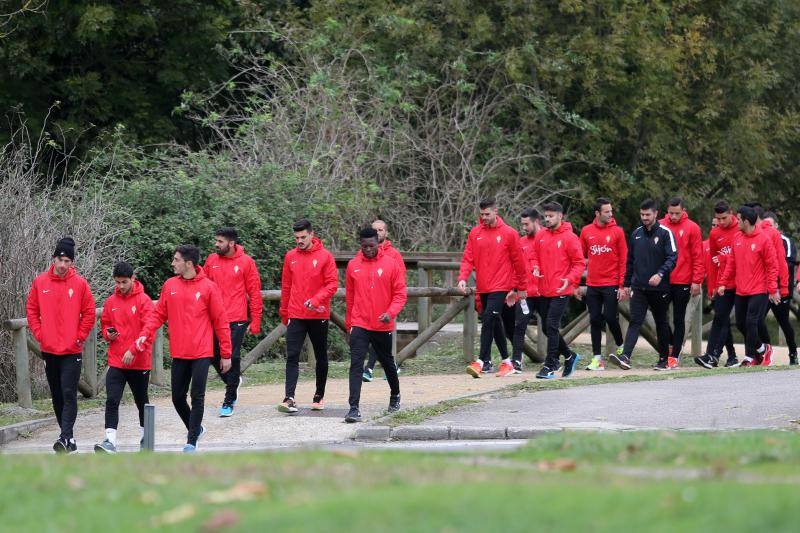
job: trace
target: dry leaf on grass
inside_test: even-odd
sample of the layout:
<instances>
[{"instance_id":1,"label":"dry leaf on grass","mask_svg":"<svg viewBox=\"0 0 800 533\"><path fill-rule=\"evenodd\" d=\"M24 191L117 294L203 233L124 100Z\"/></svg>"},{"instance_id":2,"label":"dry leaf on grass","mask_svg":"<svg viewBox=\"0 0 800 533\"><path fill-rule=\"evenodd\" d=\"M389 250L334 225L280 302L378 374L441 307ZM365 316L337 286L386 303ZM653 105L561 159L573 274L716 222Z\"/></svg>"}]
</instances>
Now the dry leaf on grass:
<instances>
[{"instance_id":1,"label":"dry leaf on grass","mask_svg":"<svg viewBox=\"0 0 800 533\"><path fill-rule=\"evenodd\" d=\"M358 458L359 454L358 450L342 449L334 450L331 453L336 456L354 459Z\"/></svg>"},{"instance_id":2,"label":"dry leaf on grass","mask_svg":"<svg viewBox=\"0 0 800 533\"><path fill-rule=\"evenodd\" d=\"M236 511L229 509L222 509L215 513L209 520L204 523L202 527L204 531L217 531L223 529L232 527L238 524L240 520L240 515Z\"/></svg>"},{"instance_id":3,"label":"dry leaf on grass","mask_svg":"<svg viewBox=\"0 0 800 533\"><path fill-rule=\"evenodd\" d=\"M267 488L263 483L256 481L245 481L239 483L228 489L223 491L215 491L206 495L204 499L206 503L217 504L222 504L237 501L250 501L267 494Z\"/></svg>"},{"instance_id":4,"label":"dry leaf on grass","mask_svg":"<svg viewBox=\"0 0 800 533\"><path fill-rule=\"evenodd\" d=\"M159 501L159 497L157 493L153 491L145 491L140 494L140 502L146 505L151 505L156 503Z\"/></svg>"},{"instance_id":5,"label":"dry leaf on grass","mask_svg":"<svg viewBox=\"0 0 800 533\"><path fill-rule=\"evenodd\" d=\"M80 490L84 488L86 484L83 479L75 476L71 476L67 478L67 484L70 489L76 490Z\"/></svg>"},{"instance_id":6,"label":"dry leaf on grass","mask_svg":"<svg viewBox=\"0 0 800 533\"><path fill-rule=\"evenodd\" d=\"M170 510L155 518L154 523L155 526L168 525L174 525L189 519L193 517L196 513L196 509L194 505L186 504Z\"/></svg>"},{"instance_id":7,"label":"dry leaf on grass","mask_svg":"<svg viewBox=\"0 0 800 533\"><path fill-rule=\"evenodd\" d=\"M574 471L577 466L575 461L571 459L556 459L552 461L540 461L537 466L540 471Z\"/></svg>"}]
</instances>

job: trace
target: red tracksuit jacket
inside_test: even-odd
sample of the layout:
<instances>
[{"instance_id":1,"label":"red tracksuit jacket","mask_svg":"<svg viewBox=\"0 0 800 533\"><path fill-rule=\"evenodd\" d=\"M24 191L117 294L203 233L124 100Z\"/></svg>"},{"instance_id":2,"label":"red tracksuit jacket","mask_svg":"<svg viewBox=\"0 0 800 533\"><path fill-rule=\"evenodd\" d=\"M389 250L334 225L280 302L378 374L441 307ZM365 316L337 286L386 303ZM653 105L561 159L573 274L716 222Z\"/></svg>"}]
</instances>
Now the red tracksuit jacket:
<instances>
[{"instance_id":1,"label":"red tracksuit jacket","mask_svg":"<svg viewBox=\"0 0 800 533\"><path fill-rule=\"evenodd\" d=\"M198 266L196 276L189 280L177 275L168 279L164 284L154 311L148 319L140 335L151 340L157 329L166 321L168 322L169 344L171 357L177 359L199 359L213 356L213 342L215 333L219 343L221 358L230 358L232 348L229 322L221 292L218 286L206 276L202 267Z\"/></svg>"},{"instance_id":2,"label":"red tracksuit jacket","mask_svg":"<svg viewBox=\"0 0 800 533\"><path fill-rule=\"evenodd\" d=\"M750 234L740 233L734 240L730 256L726 262L725 270L721 277L720 286L731 287L735 282L736 294L740 296L749 296L759 294L772 294L778 291L778 264L770 239L759 226Z\"/></svg>"},{"instance_id":3,"label":"red tracksuit jacket","mask_svg":"<svg viewBox=\"0 0 800 533\"><path fill-rule=\"evenodd\" d=\"M402 270L405 276L406 270L405 263L401 253L397 249L393 247L392 243L388 240L384 240L379 246L388 256L394 258L398 263Z\"/></svg>"},{"instance_id":4,"label":"red tracksuit jacket","mask_svg":"<svg viewBox=\"0 0 800 533\"><path fill-rule=\"evenodd\" d=\"M242 245L236 244L233 257L227 257L214 253L207 257L204 268L207 277L220 287L227 314L230 322L248 322L248 306L249 308L250 331L254 334L260 333L263 304L261 293L261 281L257 267L253 259L245 253Z\"/></svg>"},{"instance_id":5,"label":"red tracksuit jacket","mask_svg":"<svg viewBox=\"0 0 800 533\"><path fill-rule=\"evenodd\" d=\"M320 239L313 237L311 247L307 250L291 249L285 255L281 280L281 299L279 313L284 324L288 323L288 319L330 319L330 302L338 287L338 272L335 261L331 253L325 249ZM308 299L315 309L323 308L319 311L308 309L304 304Z\"/></svg>"},{"instance_id":6,"label":"red tracksuit jacket","mask_svg":"<svg viewBox=\"0 0 800 533\"><path fill-rule=\"evenodd\" d=\"M539 278L533 275L533 264L532 266L533 250L536 239L536 235L531 236L523 235L520 239L520 246L525 264L527 285L527 297L536 297L540 296L539 289Z\"/></svg>"},{"instance_id":7,"label":"red tracksuit jacket","mask_svg":"<svg viewBox=\"0 0 800 533\"><path fill-rule=\"evenodd\" d=\"M676 224L671 223L669 217L665 216L659 222L673 232L678 252L678 258L676 266L670 274L670 285L676 285L701 284L704 276L704 257L702 249L702 235L699 225L689 219L688 215L684 210L681 220Z\"/></svg>"},{"instance_id":8,"label":"red tracksuit jacket","mask_svg":"<svg viewBox=\"0 0 800 533\"><path fill-rule=\"evenodd\" d=\"M570 223L563 221L556 230L547 229L537 233L534 248L532 264L534 268L538 267L541 276L539 280L539 290L542 296L547 297L567 296L571 295L580 282L582 274L585 268L585 264L579 238L573 231ZM567 279L569 283L568 287L562 292L556 292L563 284L562 279Z\"/></svg>"},{"instance_id":9,"label":"red tracksuit jacket","mask_svg":"<svg viewBox=\"0 0 800 533\"><path fill-rule=\"evenodd\" d=\"M625 275L628 250L626 237L622 229L618 226L613 218L604 226L600 226L596 217L594 222L583 227L580 236L580 241L583 252L583 256L587 258L587 286L598 287L604 287L609 286L622 287Z\"/></svg>"},{"instance_id":10,"label":"red tracksuit jacket","mask_svg":"<svg viewBox=\"0 0 800 533\"><path fill-rule=\"evenodd\" d=\"M729 227L723 228L720 226L712 229L709 236L709 254L711 263L711 267L708 273L707 280L708 286L711 294L715 293L719 285L719 281L725 268L727 260L731 252L734 240L740 232L738 225L735 221ZM725 285L729 289L735 289L735 285ZM720 264L715 264L713 260L716 256Z\"/></svg>"},{"instance_id":11,"label":"red tracksuit jacket","mask_svg":"<svg viewBox=\"0 0 800 533\"><path fill-rule=\"evenodd\" d=\"M140 332L153 311L154 305L151 299L145 292L141 283L137 279L128 294L124 295L117 290L104 302L101 318L101 331L103 336L108 343L108 366L122 369L145 370L151 369L152 363L152 339L148 339L141 351L136 347L135 342ZM122 362L124 353L129 350L133 354L134 358L131 364L126 366ZM108 334L108 328L113 326L119 335L115 340L111 341Z\"/></svg>"},{"instance_id":12,"label":"red tracksuit jacket","mask_svg":"<svg viewBox=\"0 0 800 533\"><path fill-rule=\"evenodd\" d=\"M775 252L778 270L780 295L784 298L789 295L789 277L788 264L785 258L785 250L780 232L775 229L770 220L763 220L760 225L763 231L769 238Z\"/></svg>"},{"instance_id":13,"label":"red tracksuit jacket","mask_svg":"<svg viewBox=\"0 0 800 533\"><path fill-rule=\"evenodd\" d=\"M49 270L39 275L34 279L27 300L27 313L28 324L34 337L40 344L42 352L57 355L63 355L81 353L85 341L94 325L96 316L95 301L87 281L73 268L69 269L63 279L55 275L53 264Z\"/></svg>"},{"instance_id":14,"label":"red tracksuit jacket","mask_svg":"<svg viewBox=\"0 0 800 533\"><path fill-rule=\"evenodd\" d=\"M498 216L494 228L480 224L473 227L468 236L462 258L458 281L466 281L474 269L476 276L477 293L507 292L513 289L526 290L527 285L526 268L519 245L519 234Z\"/></svg>"},{"instance_id":15,"label":"red tracksuit jacket","mask_svg":"<svg viewBox=\"0 0 800 533\"><path fill-rule=\"evenodd\" d=\"M405 278L396 260L379 249L376 258L366 259L360 251L348 264L346 272L346 314L345 325L348 332L352 326L374 331L393 331L396 317L405 305L407 299ZM388 323L379 322L379 317L384 313L388 313L392 320Z\"/></svg>"}]
</instances>

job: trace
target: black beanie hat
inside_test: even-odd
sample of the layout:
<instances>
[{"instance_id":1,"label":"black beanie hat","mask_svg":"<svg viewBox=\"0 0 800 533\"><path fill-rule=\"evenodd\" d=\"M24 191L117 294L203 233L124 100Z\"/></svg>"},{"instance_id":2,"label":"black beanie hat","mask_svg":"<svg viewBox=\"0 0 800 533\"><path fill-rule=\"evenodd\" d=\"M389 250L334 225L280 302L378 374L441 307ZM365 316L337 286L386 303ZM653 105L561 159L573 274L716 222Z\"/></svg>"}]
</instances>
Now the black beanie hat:
<instances>
[{"instance_id":1,"label":"black beanie hat","mask_svg":"<svg viewBox=\"0 0 800 533\"><path fill-rule=\"evenodd\" d=\"M53 257L60 257L62 256L67 257L74 262L75 251L74 253L75 241L70 237L64 237L58 241L54 252Z\"/></svg>"}]
</instances>

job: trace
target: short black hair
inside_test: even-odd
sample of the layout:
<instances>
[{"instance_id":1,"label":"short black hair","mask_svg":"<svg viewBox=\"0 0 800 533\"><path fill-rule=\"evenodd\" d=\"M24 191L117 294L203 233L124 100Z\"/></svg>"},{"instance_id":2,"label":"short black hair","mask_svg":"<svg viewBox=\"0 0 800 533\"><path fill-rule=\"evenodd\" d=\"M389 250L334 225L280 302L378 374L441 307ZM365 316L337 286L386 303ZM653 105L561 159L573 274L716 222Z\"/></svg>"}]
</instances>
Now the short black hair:
<instances>
[{"instance_id":1,"label":"short black hair","mask_svg":"<svg viewBox=\"0 0 800 533\"><path fill-rule=\"evenodd\" d=\"M741 217L743 219L747 221L752 225L756 224L758 217L757 213L756 208L746 205L742 205L737 212Z\"/></svg>"},{"instance_id":2,"label":"short black hair","mask_svg":"<svg viewBox=\"0 0 800 533\"><path fill-rule=\"evenodd\" d=\"M684 200L680 197L676 196L671 198L668 202L668 206L673 207L685 207Z\"/></svg>"},{"instance_id":3,"label":"short black hair","mask_svg":"<svg viewBox=\"0 0 800 533\"><path fill-rule=\"evenodd\" d=\"M232 227L221 227L216 230L215 235L216 236L224 237L227 240L235 242L239 242L238 234L236 229Z\"/></svg>"},{"instance_id":4,"label":"short black hair","mask_svg":"<svg viewBox=\"0 0 800 533\"><path fill-rule=\"evenodd\" d=\"M595 200L594 207L594 211L595 211L599 212L602 208L602 206L611 204L611 200L607 198L603 197L599 197Z\"/></svg>"},{"instance_id":5,"label":"short black hair","mask_svg":"<svg viewBox=\"0 0 800 533\"><path fill-rule=\"evenodd\" d=\"M742 205L754 209L758 218L764 218L764 209L761 203L756 201L752 202L748 202L744 204Z\"/></svg>"},{"instance_id":6,"label":"short black hair","mask_svg":"<svg viewBox=\"0 0 800 533\"><path fill-rule=\"evenodd\" d=\"M552 212L563 213L563 206L559 203L554 201L544 204L541 209L545 212L549 211Z\"/></svg>"},{"instance_id":7,"label":"short black hair","mask_svg":"<svg viewBox=\"0 0 800 533\"><path fill-rule=\"evenodd\" d=\"M772 219L777 222L778 218L775 212L773 211L767 211L763 214L762 218L766 219L768 218Z\"/></svg>"},{"instance_id":8,"label":"short black hair","mask_svg":"<svg viewBox=\"0 0 800 533\"><path fill-rule=\"evenodd\" d=\"M115 264L113 268L112 277L122 277L131 278L134 274L134 270L132 266L128 263L124 261L120 261Z\"/></svg>"},{"instance_id":9,"label":"short black hair","mask_svg":"<svg viewBox=\"0 0 800 533\"><path fill-rule=\"evenodd\" d=\"M371 227L366 227L362 228L359 232L359 239L373 238L378 238L378 231Z\"/></svg>"},{"instance_id":10,"label":"short black hair","mask_svg":"<svg viewBox=\"0 0 800 533\"><path fill-rule=\"evenodd\" d=\"M199 265L200 259L200 253L198 248L192 245L184 244L176 247L175 252L179 253L183 259L183 260L188 262L191 261L195 267L196 266Z\"/></svg>"},{"instance_id":11,"label":"short black hair","mask_svg":"<svg viewBox=\"0 0 800 533\"><path fill-rule=\"evenodd\" d=\"M715 204L714 209L715 214L722 214L730 212L731 210L730 204L724 200L720 200Z\"/></svg>"},{"instance_id":12,"label":"short black hair","mask_svg":"<svg viewBox=\"0 0 800 533\"><path fill-rule=\"evenodd\" d=\"M496 207L496 202L495 198L491 197L486 197L488 198L484 198L479 201L479 207L480 209L484 209L492 207Z\"/></svg>"},{"instance_id":13,"label":"short black hair","mask_svg":"<svg viewBox=\"0 0 800 533\"><path fill-rule=\"evenodd\" d=\"M640 203L640 210L649 210L658 211L658 206L657 202L653 199L647 199Z\"/></svg>"},{"instance_id":14,"label":"short black hair","mask_svg":"<svg viewBox=\"0 0 800 533\"><path fill-rule=\"evenodd\" d=\"M296 221L292 226L293 232L307 231L309 232L313 231L313 227L311 221L305 218L303 218Z\"/></svg>"},{"instance_id":15,"label":"short black hair","mask_svg":"<svg viewBox=\"0 0 800 533\"><path fill-rule=\"evenodd\" d=\"M520 218L529 218L534 221L541 220L541 216L538 210L534 208L527 208L522 211Z\"/></svg>"}]
</instances>

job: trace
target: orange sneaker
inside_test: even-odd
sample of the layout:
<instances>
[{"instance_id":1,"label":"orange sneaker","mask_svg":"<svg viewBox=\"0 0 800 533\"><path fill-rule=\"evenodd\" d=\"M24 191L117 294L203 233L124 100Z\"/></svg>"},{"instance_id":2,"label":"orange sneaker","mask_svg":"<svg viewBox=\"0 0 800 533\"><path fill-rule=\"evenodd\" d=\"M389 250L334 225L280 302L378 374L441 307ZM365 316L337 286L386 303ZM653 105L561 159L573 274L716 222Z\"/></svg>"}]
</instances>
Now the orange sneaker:
<instances>
[{"instance_id":1,"label":"orange sneaker","mask_svg":"<svg viewBox=\"0 0 800 533\"><path fill-rule=\"evenodd\" d=\"M500 365L495 377L504 377L511 374L515 373L515 369L511 361L507 360L503 360Z\"/></svg>"},{"instance_id":2,"label":"orange sneaker","mask_svg":"<svg viewBox=\"0 0 800 533\"><path fill-rule=\"evenodd\" d=\"M314 396L311 406L311 410L317 411L321 411L324 410L324 402L322 398L317 396Z\"/></svg>"},{"instance_id":3,"label":"orange sneaker","mask_svg":"<svg viewBox=\"0 0 800 533\"><path fill-rule=\"evenodd\" d=\"M674 369L678 368L679 364L679 358L674 357L670 356L667 361L667 368L670 369Z\"/></svg>"},{"instance_id":4,"label":"orange sneaker","mask_svg":"<svg viewBox=\"0 0 800 533\"><path fill-rule=\"evenodd\" d=\"M482 364L478 361L474 361L467 367L466 372L474 378L480 378L482 370Z\"/></svg>"}]
</instances>

